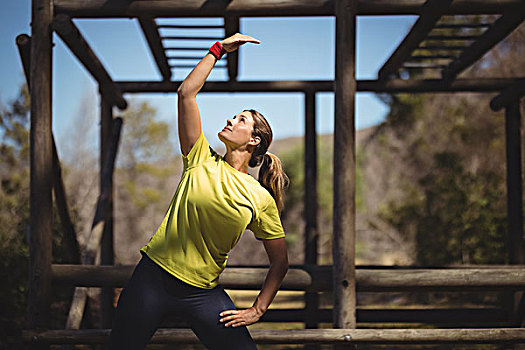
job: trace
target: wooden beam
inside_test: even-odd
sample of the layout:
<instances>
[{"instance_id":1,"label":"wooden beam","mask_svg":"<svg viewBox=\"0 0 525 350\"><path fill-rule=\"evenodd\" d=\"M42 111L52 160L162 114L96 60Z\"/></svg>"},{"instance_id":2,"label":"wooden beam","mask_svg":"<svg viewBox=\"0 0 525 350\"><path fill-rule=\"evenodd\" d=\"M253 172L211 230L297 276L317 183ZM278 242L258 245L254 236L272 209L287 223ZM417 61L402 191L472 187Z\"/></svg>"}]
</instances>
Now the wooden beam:
<instances>
[{"instance_id":1,"label":"wooden beam","mask_svg":"<svg viewBox=\"0 0 525 350\"><path fill-rule=\"evenodd\" d=\"M97 201L95 213L91 229L91 233L86 244L82 261L82 265L94 265L96 256L100 248L100 244L105 224L109 211L111 195L111 178L113 173L118 147L122 122L122 118L116 118L112 120L110 144L103 160L103 165L101 173L101 178L100 193ZM67 329L79 329L84 312L88 290L82 286L76 286L66 325Z\"/></svg>"},{"instance_id":2,"label":"wooden beam","mask_svg":"<svg viewBox=\"0 0 525 350\"><path fill-rule=\"evenodd\" d=\"M357 308L357 323L414 323L430 325L442 325L448 328L460 328L467 323L469 327L473 328L496 327L494 328L507 327L513 327L513 325L509 320L509 314L503 308L479 307L472 307L470 308L402 308L386 309L382 308L378 309L362 308ZM304 322L307 317L309 312L305 309L281 309L269 308L258 322L273 323L294 322ZM190 324L178 315L166 315L158 328L189 328ZM332 308L323 308L317 310L315 315L318 322L323 323L332 323Z\"/></svg>"},{"instance_id":3,"label":"wooden beam","mask_svg":"<svg viewBox=\"0 0 525 350\"><path fill-rule=\"evenodd\" d=\"M494 111L498 111L504 107L522 98L525 94L525 78L519 79L518 80L504 89L500 94L492 99L490 103L491 109Z\"/></svg>"},{"instance_id":4,"label":"wooden beam","mask_svg":"<svg viewBox=\"0 0 525 350\"><path fill-rule=\"evenodd\" d=\"M525 268L499 267L492 268L463 268L409 269L363 268L356 269L357 290L362 292L432 290L501 290L506 289L525 290ZM98 266L53 264L52 269L53 283L90 287L122 287L130 277L134 266ZM303 266L301 267L291 267L284 280L281 289L286 290L327 291L332 289L332 266ZM264 280L268 269L264 267L253 268L243 267L229 267L221 274L220 282L225 288L250 290L260 288Z\"/></svg>"},{"instance_id":5,"label":"wooden beam","mask_svg":"<svg viewBox=\"0 0 525 350\"><path fill-rule=\"evenodd\" d=\"M334 305L333 324L334 328L355 328L356 291L355 268L355 173L355 95L356 91L355 68L356 26L356 0L336 0L336 69L333 162L333 239L332 243L333 259L333 283Z\"/></svg>"},{"instance_id":6,"label":"wooden beam","mask_svg":"<svg viewBox=\"0 0 525 350\"><path fill-rule=\"evenodd\" d=\"M121 133L121 129L123 121L122 118L116 118L112 120L111 131L111 135L108 141L108 147L103 164L101 172L101 177L100 193L97 201L95 213L91 229L91 234L88 240L85 253L82 262L85 265L93 265L98 251L100 247L104 224L108 216L110 205L112 186L112 179Z\"/></svg>"},{"instance_id":7,"label":"wooden beam","mask_svg":"<svg viewBox=\"0 0 525 350\"><path fill-rule=\"evenodd\" d=\"M53 136L53 162L54 182L53 187L55 196L55 200L63 232L63 237L67 250L68 260L73 264L79 264L81 259L80 250L75 229L69 213L65 188L62 176L62 172L60 162L57 151L56 144Z\"/></svg>"},{"instance_id":8,"label":"wooden beam","mask_svg":"<svg viewBox=\"0 0 525 350\"><path fill-rule=\"evenodd\" d=\"M505 115L506 147L506 161L507 165L506 170L507 200L508 243L507 245L509 264L521 264L525 259L523 248L523 199L522 176L521 135L521 125L520 104L518 100L506 106Z\"/></svg>"},{"instance_id":9,"label":"wooden beam","mask_svg":"<svg viewBox=\"0 0 525 350\"><path fill-rule=\"evenodd\" d=\"M285 0L277 1L241 0L197 0L193 1L165 0L144 0L113 2L109 3L105 0L82 1L78 0L55 0L56 13L64 13L74 17L88 17L92 18L109 17L139 17L145 15L153 17L223 17L225 13L229 13L241 16L333 16L335 12L335 0ZM426 0L406 0L402 1L382 0L358 0L357 15L420 15ZM507 6L519 4L522 0L455 0L445 14L501 14Z\"/></svg>"},{"instance_id":10,"label":"wooden beam","mask_svg":"<svg viewBox=\"0 0 525 350\"><path fill-rule=\"evenodd\" d=\"M405 37L394 52L380 69L378 73L378 79L384 79L391 78L402 65L406 61L407 61L411 54L427 36L429 32L433 29L435 25L442 15L448 8L452 2L452 0L428 0L422 7L424 11L412 27L410 31Z\"/></svg>"},{"instance_id":11,"label":"wooden beam","mask_svg":"<svg viewBox=\"0 0 525 350\"><path fill-rule=\"evenodd\" d=\"M115 125L112 110L112 106L101 93L100 100L100 180L100 190L101 194L105 189L102 185L107 186L108 198L108 202L106 216L101 240L100 259L100 265L114 266L114 208L113 197L114 193L113 180L113 171L108 174L103 174L104 166L104 160L112 156L112 133L113 125ZM115 294L113 288L104 288L101 290L100 303L100 323L102 328L111 328L113 321L114 309L113 305ZM106 175L107 179L102 178Z\"/></svg>"},{"instance_id":12,"label":"wooden beam","mask_svg":"<svg viewBox=\"0 0 525 350\"><path fill-rule=\"evenodd\" d=\"M148 17L139 17L139 23L146 39L148 43L150 50L155 60L158 69L164 81L168 81L171 79L172 73L170 68L168 62L159 32L154 18Z\"/></svg>"},{"instance_id":13,"label":"wooden beam","mask_svg":"<svg viewBox=\"0 0 525 350\"><path fill-rule=\"evenodd\" d=\"M478 40L473 43L460 54L458 58L449 63L448 67L442 71L442 75L443 79L450 81L454 80L456 76L474 63L522 23L525 17L525 2L520 2L522 3L507 10L493 25L480 35Z\"/></svg>"},{"instance_id":14,"label":"wooden beam","mask_svg":"<svg viewBox=\"0 0 525 350\"><path fill-rule=\"evenodd\" d=\"M390 309L382 309L358 308L356 313L357 323L414 323L437 324L458 324L468 322L470 326L475 325L477 326L485 324L487 326L508 321L508 313L504 310L500 308L488 308L481 307L477 308L450 308ZM309 316L309 311L306 309L268 309L258 322L304 322ZM324 323L332 323L332 309L328 308L321 309L317 309L315 314L317 322Z\"/></svg>"},{"instance_id":15,"label":"wooden beam","mask_svg":"<svg viewBox=\"0 0 525 350\"><path fill-rule=\"evenodd\" d=\"M236 81L238 76L239 56L239 50L234 51L227 54L227 58L228 76L230 81ZM224 18L225 38L240 32L240 22L239 24L240 18L237 16L226 16Z\"/></svg>"},{"instance_id":16,"label":"wooden beam","mask_svg":"<svg viewBox=\"0 0 525 350\"><path fill-rule=\"evenodd\" d=\"M127 103L117 85L114 83L104 67L78 29L67 15L57 15L53 23L53 28L64 42L99 84L100 88L108 100L121 109L127 108Z\"/></svg>"},{"instance_id":17,"label":"wooden beam","mask_svg":"<svg viewBox=\"0 0 525 350\"><path fill-rule=\"evenodd\" d=\"M52 204L53 169L52 132L52 38L51 26L53 13L53 0L32 0L32 26L31 55L30 62L39 62L30 66L31 103L30 140L30 225L29 246L30 250L29 261L28 322L29 328L50 327L51 282L52 278L51 264L52 256L52 219L53 215Z\"/></svg>"},{"instance_id":18,"label":"wooden beam","mask_svg":"<svg viewBox=\"0 0 525 350\"><path fill-rule=\"evenodd\" d=\"M30 67L31 45L31 37L26 34L21 34L16 37L16 42L19 52L27 84L29 90L30 88Z\"/></svg>"},{"instance_id":19,"label":"wooden beam","mask_svg":"<svg viewBox=\"0 0 525 350\"><path fill-rule=\"evenodd\" d=\"M304 150L304 183L303 187L304 197L304 213L303 218L305 223L304 234L304 263L308 265L318 265L318 240L319 236L318 225L318 208L317 175L317 143L316 120L316 94L314 90L309 90L304 94L305 106L305 127ZM317 315L319 304L319 296L317 292L306 292L304 296L306 312L305 316L305 328L318 328Z\"/></svg>"},{"instance_id":20,"label":"wooden beam","mask_svg":"<svg viewBox=\"0 0 525 350\"><path fill-rule=\"evenodd\" d=\"M475 78L473 79L457 79L450 84L440 79L416 80L404 80L398 79L386 81L376 80L360 80L356 81L358 92L399 93L426 93L437 92L441 93L456 92L476 92L480 93L499 92L514 83L518 82L521 78ZM334 91L334 81L246 81L236 82L207 82L203 87L202 92L304 92L310 89L317 92L324 91ZM177 89L181 82L159 82L129 81L117 83L123 92L128 93L154 92L159 93L174 93Z\"/></svg>"},{"instance_id":21,"label":"wooden beam","mask_svg":"<svg viewBox=\"0 0 525 350\"><path fill-rule=\"evenodd\" d=\"M53 168L53 190L55 197L56 204L60 220L64 235L63 237L68 251L68 262L75 264L80 263L80 251L76 235L75 229L70 217L67 202L67 197L65 192L65 188L62 177L62 173L56 145L53 135L52 136ZM17 35L16 41L23 67L29 91L31 91L30 86L30 73L31 67L30 63L31 55L31 37L25 34Z\"/></svg>"},{"instance_id":22,"label":"wooden beam","mask_svg":"<svg viewBox=\"0 0 525 350\"><path fill-rule=\"evenodd\" d=\"M433 344L443 343L452 344L477 343L525 343L525 328L487 328L483 329L314 329L251 329L249 332L257 344L302 344L306 343L331 344ZM110 329L92 329L90 330L63 330L23 331L22 335L25 342L37 343L58 344L68 343L73 344L102 344L106 342L110 334ZM151 344L182 343L198 344L199 340L191 329L158 329L150 342Z\"/></svg>"}]
</instances>

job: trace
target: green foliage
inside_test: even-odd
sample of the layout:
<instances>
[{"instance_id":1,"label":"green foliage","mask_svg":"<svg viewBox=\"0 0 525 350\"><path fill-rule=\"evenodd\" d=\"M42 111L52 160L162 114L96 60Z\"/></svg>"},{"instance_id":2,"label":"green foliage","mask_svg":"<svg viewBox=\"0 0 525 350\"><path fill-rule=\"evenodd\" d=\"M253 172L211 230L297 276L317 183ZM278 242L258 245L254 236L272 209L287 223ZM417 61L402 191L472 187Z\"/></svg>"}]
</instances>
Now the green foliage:
<instances>
[{"instance_id":1,"label":"green foliage","mask_svg":"<svg viewBox=\"0 0 525 350\"><path fill-rule=\"evenodd\" d=\"M27 274L29 250L25 241L29 223L29 139L28 124L29 98L27 89L23 87L20 91L18 98L8 106L0 108L0 131L2 138L0 145L0 172L1 180L0 203L0 248L0 279L8 282L0 284L0 340L0 348L21 348L17 340L20 330L25 324L25 316L28 272Z\"/></svg>"},{"instance_id":2,"label":"green foliage","mask_svg":"<svg viewBox=\"0 0 525 350\"><path fill-rule=\"evenodd\" d=\"M122 116L124 120L124 126L122 138L121 151L119 160L124 168L136 168L138 164L146 162L153 162L161 160L171 156L173 149L169 137L169 125L165 122L156 120L157 113L155 109L147 103L144 102L139 105L131 105Z\"/></svg>"},{"instance_id":3,"label":"green foliage","mask_svg":"<svg viewBox=\"0 0 525 350\"><path fill-rule=\"evenodd\" d=\"M376 137L382 149L380 156L386 167L391 167L393 173L398 180L398 193L386 197L380 207L379 214L382 219L390 224L414 244L416 263L428 265L463 264L496 264L505 262L506 208L504 168L500 165L505 163L505 139L503 118L493 113L488 106L490 99L481 95L423 95L398 94L382 97L390 106L389 116ZM515 60L509 59L507 68L518 65ZM486 61L482 69L491 70L490 61ZM417 72L411 72L411 78L420 77Z\"/></svg>"},{"instance_id":4,"label":"green foliage","mask_svg":"<svg viewBox=\"0 0 525 350\"><path fill-rule=\"evenodd\" d=\"M28 283L29 249L27 239L29 230L30 214L29 133L29 113L30 107L28 89L24 86L20 90L19 95L9 106L0 108L0 133L2 137L0 145L0 174L1 178L0 197L0 254L0 280L8 282L0 284L0 342L0 348L11 349L22 349L21 336L21 330L26 327L26 318ZM70 255L63 243L57 212L53 210L53 263L67 263ZM51 312L58 314L53 319L53 326L64 327L65 310L56 311L56 305L63 304L63 300L69 300L72 288L53 287L54 305Z\"/></svg>"},{"instance_id":5,"label":"green foliage","mask_svg":"<svg viewBox=\"0 0 525 350\"><path fill-rule=\"evenodd\" d=\"M173 148L169 138L169 126L166 122L156 121L157 111L145 101L139 105L131 105L123 115L124 121L124 130L122 138L122 153L119 159L123 166L120 173L125 175L125 179L123 185L130 199L136 208L141 211L153 203L159 202L161 194L156 184L146 185L143 180L139 183L139 178L150 177L165 181L171 174L171 168L159 163L167 161L171 162L173 155Z\"/></svg>"},{"instance_id":6,"label":"green foliage","mask_svg":"<svg viewBox=\"0 0 525 350\"><path fill-rule=\"evenodd\" d=\"M418 185L405 190L405 196L399 203L391 202L380 211L380 216L400 231L414 238L416 245L416 259L418 263L425 265L466 264L504 264L505 242L505 207L501 192L502 178L491 172L468 173L462 166L462 159L458 154L449 152L435 153L433 166L420 179Z\"/></svg>"}]
</instances>

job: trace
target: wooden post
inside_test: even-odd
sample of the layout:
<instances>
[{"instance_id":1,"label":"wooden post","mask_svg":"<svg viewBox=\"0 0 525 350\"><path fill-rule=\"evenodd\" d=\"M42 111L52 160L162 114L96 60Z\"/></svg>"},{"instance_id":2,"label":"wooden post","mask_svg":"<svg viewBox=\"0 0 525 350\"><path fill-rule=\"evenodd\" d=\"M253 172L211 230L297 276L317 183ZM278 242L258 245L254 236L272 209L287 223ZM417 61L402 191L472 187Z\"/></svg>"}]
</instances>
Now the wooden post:
<instances>
[{"instance_id":1,"label":"wooden post","mask_svg":"<svg viewBox=\"0 0 525 350\"><path fill-rule=\"evenodd\" d=\"M506 106L505 113L506 139L507 177L507 200L508 222L508 258L510 264L518 264L523 262L523 217L522 186L521 161L521 129L520 110L519 99Z\"/></svg>"},{"instance_id":2,"label":"wooden post","mask_svg":"<svg viewBox=\"0 0 525 350\"><path fill-rule=\"evenodd\" d=\"M522 183L521 158L521 126L520 103L518 98L506 105L505 110L507 177L507 211L508 233L507 242L508 264L518 264L523 263L524 258L523 241L523 216ZM524 294L517 292L518 293L508 292L508 303L507 308L512 314L512 321L519 327L523 319L523 314L525 306Z\"/></svg>"},{"instance_id":3,"label":"wooden post","mask_svg":"<svg viewBox=\"0 0 525 350\"><path fill-rule=\"evenodd\" d=\"M49 324L49 316L51 296L52 220L53 153L52 148L52 36L51 27L53 12L53 0L32 0L32 23L31 62L39 62L32 65L30 75L31 85L30 166L30 254L28 308L28 328L46 328Z\"/></svg>"},{"instance_id":4,"label":"wooden post","mask_svg":"<svg viewBox=\"0 0 525 350\"><path fill-rule=\"evenodd\" d=\"M114 229L113 224L114 213L113 204L113 172L107 177L108 185L108 192L109 196L108 201L107 212L101 244L101 265L114 265L114 242L113 233ZM100 145L101 149L100 156L100 192L103 192L102 183L103 185L102 172L104 159L106 159L109 148L112 124L113 119L111 103L107 101L101 92L101 112ZM114 291L112 288L102 288L101 293L101 308L100 319L102 328L111 328L114 309L113 305Z\"/></svg>"},{"instance_id":5,"label":"wooden post","mask_svg":"<svg viewBox=\"0 0 525 350\"><path fill-rule=\"evenodd\" d=\"M333 285L334 299L333 328L356 328L355 263L354 259L355 253L355 130L354 111L356 87L355 72L355 38L356 8L357 2L353 0L336 0L336 81L335 104L334 143L333 233Z\"/></svg>"},{"instance_id":6,"label":"wooden post","mask_svg":"<svg viewBox=\"0 0 525 350\"><path fill-rule=\"evenodd\" d=\"M316 95L314 90L307 90L305 93L305 129L304 152L304 169L305 173L304 182L304 213L305 227L304 238L305 242L304 249L305 256L304 263L310 265L317 265L318 261L318 223L317 219L318 213L317 174L316 115L316 106L315 102ZM318 293L314 292L305 292L305 328L317 328L318 324L319 302ZM316 345L308 345L304 348L311 350L320 348Z\"/></svg>"}]
</instances>

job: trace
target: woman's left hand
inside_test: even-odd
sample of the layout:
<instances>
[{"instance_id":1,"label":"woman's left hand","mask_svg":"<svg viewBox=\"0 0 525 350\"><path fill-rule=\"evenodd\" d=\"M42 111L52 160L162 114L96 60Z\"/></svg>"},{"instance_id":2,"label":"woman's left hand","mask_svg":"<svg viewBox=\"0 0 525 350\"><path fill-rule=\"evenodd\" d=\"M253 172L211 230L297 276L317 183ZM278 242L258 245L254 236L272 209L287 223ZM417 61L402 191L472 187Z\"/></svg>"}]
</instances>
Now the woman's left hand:
<instances>
[{"instance_id":1,"label":"woman's left hand","mask_svg":"<svg viewBox=\"0 0 525 350\"><path fill-rule=\"evenodd\" d=\"M254 323L258 321L262 315L253 307L247 309L241 310L230 310L224 311L219 314L222 317L219 322L226 322L225 325L226 327L230 327L246 326Z\"/></svg>"},{"instance_id":2,"label":"woman's left hand","mask_svg":"<svg viewBox=\"0 0 525 350\"><path fill-rule=\"evenodd\" d=\"M237 33L225 39L220 42L221 46L223 47L225 51L230 52L237 50L239 47L246 43L253 43L258 44L262 43L259 40L247 35Z\"/></svg>"}]
</instances>

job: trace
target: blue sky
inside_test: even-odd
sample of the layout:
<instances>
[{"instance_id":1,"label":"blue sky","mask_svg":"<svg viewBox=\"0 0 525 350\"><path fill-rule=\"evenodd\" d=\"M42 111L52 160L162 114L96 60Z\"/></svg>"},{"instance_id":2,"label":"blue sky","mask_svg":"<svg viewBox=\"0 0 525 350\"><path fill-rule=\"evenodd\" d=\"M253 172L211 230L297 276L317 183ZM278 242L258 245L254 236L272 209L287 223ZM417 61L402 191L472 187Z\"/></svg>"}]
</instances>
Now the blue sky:
<instances>
[{"instance_id":1,"label":"blue sky","mask_svg":"<svg viewBox=\"0 0 525 350\"><path fill-rule=\"evenodd\" d=\"M335 36L335 19L331 17L276 17L270 18L246 18L241 20L241 31L262 41L261 45L244 45L240 51L239 80L322 80L334 78ZM161 79L136 19L100 19L96 20L74 20L77 25L114 80L157 80ZM300 135L304 133L304 100L301 93L274 94L232 93L227 94L209 93L198 96L204 132L214 147L220 145L216 134L224 126L226 118L246 108L255 108L267 116L273 128L275 139ZM54 36L54 90L53 129L59 144L65 143L84 105L92 106L97 111L99 105L97 85L59 38ZM357 28L357 69L356 74L358 79L376 79L378 70L407 33L416 18L412 16L358 17ZM0 2L0 46L2 50L0 57L0 99L4 105L15 97L20 85L25 81L15 42L16 35L23 33L30 34L30 0ZM382 102L372 93L358 93L356 103L356 125L359 130L382 122L388 110ZM140 101L147 101L157 109L159 118L173 124L172 130L176 130L176 94L134 94L125 96ZM317 131L322 134L333 132L333 93L317 93ZM216 68L208 80L226 80L226 70ZM197 23L192 19L159 19L158 23ZM182 80L190 69L174 70L173 80ZM199 23L222 24L222 19L202 19ZM222 31L213 30L202 35L223 35ZM182 32L165 32L166 35L189 34ZM183 63L196 64L194 60ZM95 128L94 136L98 135Z\"/></svg>"}]
</instances>

